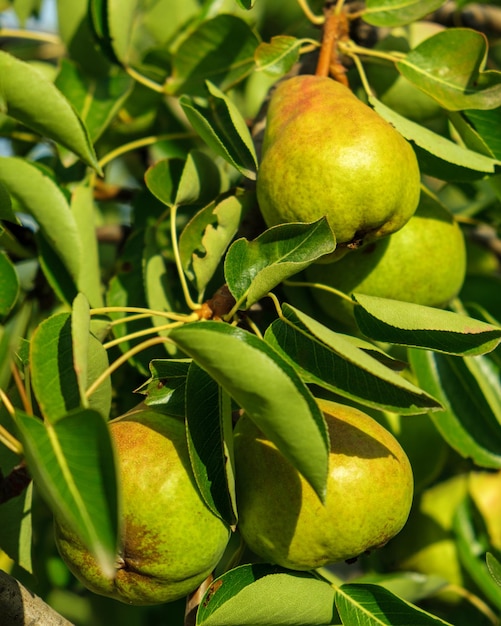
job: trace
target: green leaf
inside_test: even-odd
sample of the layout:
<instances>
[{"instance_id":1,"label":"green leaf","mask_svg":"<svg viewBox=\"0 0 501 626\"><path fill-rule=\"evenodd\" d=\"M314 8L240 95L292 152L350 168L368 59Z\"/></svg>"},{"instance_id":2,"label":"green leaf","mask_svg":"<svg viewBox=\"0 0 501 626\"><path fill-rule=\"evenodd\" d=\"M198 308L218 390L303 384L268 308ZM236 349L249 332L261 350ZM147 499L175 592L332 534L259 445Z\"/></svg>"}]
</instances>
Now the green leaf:
<instances>
[{"instance_id":1,"label":"green leaf","mask_svg":"<svg viewBox=\"0 0 501 626\"><path fill-rule=\"evenodd\" d=\"M221 186L221 177L219 169L211 157L198 150L191 150L185 161L178 159L164 159L157 162L146 171L145 180L148 189L162 202L168 206L190 205L197 203L205 203L212 200L219 193Z\"/></svg>"},{"instance_id":2,"label":"green leaf","mask_svg":"<svg viewBox=\"0 0 501 626\"><path fill-rule=\"evenodd\" d=\"M18 276L14 266L5 252L0 251L0 318L7 316L14 306L18 298L20 291L20 285Z\"/></svg>"},{"instance_id":3,"label":"green leaf","mask_svg":"<svg viewBox=\"0 0 501 626\"><path fill-rule=\"evenodd\" d=\"M326 219L322 218L312 223L292 223L275 226L268 229L252 241L242 238L234 242L229 249L225 261L225 276L229 289L242 309L246 309L266 295L285 279L299 272L319 258L334 251L336 245L334 235Z\"/></svg>"},{"instance_id":4,"label":"green leaf","mask_svg":"<svg viewBox=\"0 0 501 626\"><path fill-rule=\"evenodd\" d=\"M473 126L476 131L493 156L497 159L501 161L501 133L499 129L501 129L501 107L496 109L487 111L473 110L468 110L461 113Z\"/></svg>"},{"instance_id":5,"label":"green leaf","mask_svg":"<svg viewBox=\"0 0 501 626\"><path fill-rule=\"evenodd\" d=\"M270 43L262 42L256 49L255 54L256 70L261 71L271 76L283 76L292 68L299 58L299 51L305 40L298 39L292 36L280 35L271 38Z\"/></svg>"},{"instance_id":6,"label":"green leaf","mask_svg":"<svg viewBox=\"0 0 501 626\"><path fill-rule=\"evenodd\" d=\"M493 579L500 588L501 586L501 563L496 559L492 553L487 552L486 557L486 561L487 567Z\"/></svg>"},{"instance_id":7,"label":"green leaf","mask_svg":"<svg viewBox=\"0 0 501 626\"><path fill-rule=\"evenodd\" d=\"M88 408L88 400L85 395L88 378L88 359L89 347L90 325L90 309L88 300L80 292L74 300L72 304L71 321L71 335L72 343L71 347L73 355L73 368L75 373L79 391L79 402L82 407Z\"/></svg>"},{"instance_id":8,"label":"green leaf","mask_svg":"<svg viewBox=\"0 0 501 626\"><path fill-rule=\"evenodd\" d=\"M408 140L414 143L420 166L422 172L430 174L443 180L473 180L482 178L487 174L495 173L501 165L500 161L462 146L438 134L423 126L405 118L386 106L375 98L371 96L369 100L376 112L389 122Z\"/></svg>"},{"instance_id":9,"label":"green leaf","mask_svg":"<svg viewBox=\"0 0 501 626\"><path fill-rule=\"evenodd\" d=\"M389 27L403 25L414 21L424 17L434 11L444 3L444 0L407 0L405 3L400 0L367 0L365 9L363 12L363 20L370 24L377 26L387 26Z\"/></svg>"},{"instance_id":10,"label":"green leaf","mask_svg":"<svg viewBox=\"0 0 501 626\"><path fill-rule=\"evenodd\" d=\"M248 332L221 322L206 321L186 324L171 331L170 338L219 384L248 414L265 434L303 475L322 499L325 495L329 444L323 416L313 397L294 370L287 362L262 340Z\"/></svg>"},{"instance_id":11,"label":"green leaf","mask_svg":"<svg viewBox=\"0 0 501 626\"><path fill-rule=\"evenodd\" d=\"M488 382L480 379L487 367L483 366L478 367L479 359L483 360L487 357L455 357L419 350L408 350L409 360L421 388L440 400L445 410L431 413L430 416L438 430L451 447L464 457L471 458L479 467L501 468L501 433L499 417L499 396L493 401L489 399L499 388L499 381L486 398L483 393Z\"/></svg>"},{"instance_id":12,"label":"green leaf","mask_svg":"<svg viewBox=\"0 0 501 626\"><path fill-rule=\"evenodd\" d=\"M187 437L191 463L197 484L204 500L213 513L221 518L230 526L236 524L236 507L233 463L231 399L206 372L194 363L191 363L186 381L186 415Z\"/></svg>"},{"instance_id":13,"label":"green leaf","mask_svg":"<svg viewBox=\"0 0 501 626\"><path fill-rule=\"evenodd\" d=\"M135 19L137 19L137 12L141 2L138 0L122 0L119 2L112 0L107 0L106 23L110 44L116 57L122 64L127 65L130 57L131 37Z\"/></svg>"},{"instance_id":14,"label":"green leaf","mask_svg":"<svg viewBox=\"0 0 501 626\"><path fill-rule=\"evenodd\" d=\"M192 359L153 359L150 363L150 367L151 377L140 387L135 391L146 395L145 403L149 406L153 406L171 415L184 418L186 414L186 402L185 398L186 380Z\"/></svg>"},{"instance_id":15,"label":"green leaf","mask_svg":"<svg viewBox=\"0 0 501 626\"><path fill-rule=\"evenodd\" d=\"M278 567L265 564L241 565L227 572L211 583L203 598L197 613L197 626L268 626L323 626L337 622L334 601L335 592L331 585L305 572L291 572Z\"/></svg>"},{"instance_id":16,"label":"green leaf","mask_svg":"<svg viewBox=\"0 0 501 626\"><path fill-rule=\"evenodd\" d=\"M0 219L3 220L9 221L16 224L19 222L13 210L12 204L8 189L4 185L0 180Z\"/></svg>"},{"instance_id":17,"label":"green leaf","mask_svg":"<svg viewBox=\"0 0 501 626\"><path fill-rule=\"evenodd\" d=\"M410 303L354 293L353 297L358 306L354 310L356 320L362 332L374 340L427 349L450 354L472 356L490 352L498 345L501 339L501 328L458 313Z\"/></svg>"},{"instance_id":18,"label":"green leaf","mask_svg":"<svg viewBox=\"0 0 501 626\"><path fill-rule=\"evenodd\" d=\"M379 585L356 583L342 584L336 591L336 605L343 624L350 626L354 624L362 626L428 626L451 625L437 617L430 614L403 600Z\"/></svg>"},{"instance_id":19,"label":"green leaf","mask_svg":"<svg viewBox=\"0 0 501 626\"><path fill-rule=\"evenodd\" d=\"M15 419L26 457L30 473L42 495L51 508L56 517L61 518L82 540L95 556L103 569L110 577L114 575L118 532L118 505L114 456L107 425L98 412L84 408L62 418L55 424L46 423L20 411L16 412Z\"/></svg>"},{"instance_id":20,"label":"green leaf","mask_svg":"<svg viewBox=\"0 0 501 626\"><path fill-rule=\"evenodd\" d=\"M56 79L55 85L69 101L82 120L86 125L92 142L96 142L106 129L131 92L133 85L133 81L128 75L121 71L102 77L90 76L81 72L76 64L66 59L62 59L59 72Z\"/></svg>"},{"instance_id":21,"label":"green leaf","mask_svg":"<svg viewBox=\"0 0 501 626\"><path fill-rule=\"evenodd\" d=\"M0 180L18 205L19 209L28 213L36 220L48 244L59 258L76 283L80 277L81 265L82 245L74 217L69 208L67 200L60 189L53 180L40 169L31 163L21 158L11 157L0 157Z\"/></svg>"},{"instance_id":22,"label":"green leaf","mask_svg":"<svg viewBox=\"0 0 501 626\"><path fill-rule=\"evenodd\" d=\"M81 368L85 361L85 357L82 353L82 329L78 327L75 339L78 352L75 359L71 315L67 313L58 313L42 321L36 329L33 335L30 348L30 360L33 389L43 415L51 423L63 418L68 412L81 406L80 387L84 386L88 387L109 366L106 352L100 342L89 334L87 350L87 381L79 380L74 366ZM107 417L111 403L111 384L109 378L89 397L89 407L100 412ZM82 310L74 319L82 322ZM81 372L81 378L85 373Z\"/></svg>"},{"instance_id":23,"label":"green leaf","mask_svg":"<svg viewBox=\"0 0 501 626\"><path fill-rule=\"evenodd\" d=\"M81 264L76 284L79 291L85 295L92 307L103 307L103 301L100 263L98 245L96 237L96 230L95 217L96 209L93 196L93 190L90 186L82 184L74 187L71 199L70 209L75 221L82 249L85 253L85 262Z\"/></svg>"},{"instance_id":24,"label":"green leaf","mask_svg":"<svg viewBox=\"0 0 501 626\"><path fill-rule=\"evenodd\" d=\"M91 27L89 0L74 0L70 3L65 0L57 0L58 33L68 52L68 56L87 72L92 75L107 76L110 66L106 58L102 55Z\"/></svg>"},{"instance_id":25,"label":"green leaf","mask_svg":"<svg viewBox=\"0 0 501 626\"><path fill-rule=\"evenodd\" d=\"M483 71L487 56L487 38L481 33L469 28L450 28L439 32L428 38L408 53L404 59L395 63L403 76L415 84L423 91L439 102L444 108L454 111L466 109L493 109L501 106L501 72L495 70Z\"/></svg>"},{"instance_id":26,"label":"green leaf","mask_svg":"<svg viewBox=\"0 0 501 626\"><path fill-rule=\"evenodd\" d=\"M212 84L225 91L250 74L254 67L253 53L259 41L251 27L241 18L228 14L220 14L215 17L199 24L194 31L189 34L173 52L173 66L171 75L166 83L165 88L168 93L178 95L183 94L206 97L205 81L209 75Z\"/></svg>"},{"instance_id":27,"label":"green leaf","mask_svg":"<svg viewBox=\"0 0 501 626\"><path fill-rule=\"evenodd\" d=\"M194 283L199 295L199 302L203 297L205 289L213 277L227 248L235 236L245 215L255 204L255 193L238 190L230 195L226 195L212 202L196 213L190 220L181 233L179 240L179 251L184 271L189 279Z\"/></svg>"},{"instance_id":28,"label":"green leaf","mask_svg":"<svg viewBox=\"0 0 501 626\"><path fill-rule=\"evenodd\" d=\"M2 491L4 495L10 488L12 497L0 504L2 531L0 535L0 547L13 561L32 574L32 484L31 479L26 468L19 465L19 457L5 446L0 444L0 465L2 476ZM12 419L3 404L0 408L0 425L15 436ZM9 394L10 400L17 404L16 398ZM10 356L7 364L10 364Z\"/></svg>"},{"instance_id":29,"label":"green leaf","mask_svg":"<svg viewBox=\"0 0 501 626\"><path fill-rule=\"evenodd\" d=\"M501 611L501 595L499 591L499 587L496 582L492 577L487 566L485 559L485 552L475 526L475 514L473 502L469 496L466 496L456 509L453 522L453 527L456 537L456 545L461 563L477 586L492 605Z\"/></svg>"},{"instance_id":30,"label":"green leaf","mask_svg":"<svg viewBox=\"0 0 501 626\"><path fill-rule=\"evenodd\" d=\"M440 408L439 402L359 348L348 338L341 334L332 331L307 315L285 303L283 309L284 319L275 320L266 330L265 340L298 370L305 382L318 385L341 396L355 400L367 406L405 414L422 413L430 409Z\"/></svg>"},{"instance_id":31,"label":"green leaf","mask_svg":"<svg viewBox=\"0 0 501 626\"><path fill-rule=\"evenodd\" d=\"M51 139L73 152L87 164L100 172L100 168L86 128L79 116L59 90L36 69L29 64L16 58L4 51L0 51L0 73L2 77L0 89L0 111L16 119L44 137Z\"/></svg>"},{"instance_id":32,"label":"green leaf","mask_svg":"<svg viewBox=\"0 0 501 626\"><path fill-rule=\"evenodd\" d=\"M224 159L234 167L243 175L251 180L255 180L258 165L253 141L248 128L241 114L233 102L211 82L206 81L206 86L209 92L209 99L207 105L198 104L195 100L186 96L181 96L179 101L189 121L194 129L213 151Z\"/></svg>"}]
</instances>

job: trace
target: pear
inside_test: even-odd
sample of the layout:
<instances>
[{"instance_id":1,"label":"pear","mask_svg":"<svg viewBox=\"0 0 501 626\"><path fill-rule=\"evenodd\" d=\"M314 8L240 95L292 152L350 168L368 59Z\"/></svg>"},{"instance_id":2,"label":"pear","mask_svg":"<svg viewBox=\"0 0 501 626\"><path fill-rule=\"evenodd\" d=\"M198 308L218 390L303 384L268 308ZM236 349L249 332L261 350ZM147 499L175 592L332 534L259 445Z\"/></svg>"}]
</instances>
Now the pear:
<instances>
[{"instance_id":1,"label":"pear","mask_svg":"<svg viewBox=\"0 0 501 626\"><path fill-rule=\"evenodd\" d=\"M420 172L415 154L411 146L392 126L354 95L350 89L328 77L301 75L286 80L277 86L270 101L257 180L257 199L267 226L290 222L312 222L326 215L340 248L355 247L398 231L414 214L420 195Z\"/></svg>"},{"instance_id":2,"label":"pear","mask_svg":"<svg viewBox=\"0 0 501 626\"><path fill-rule=\"evenodd\" d=\"M174 601L196 589L211 572L220 559L229 539L229 528L207 508L198 491L191 468L183 420L142 407L110 422L111 435L116 448L122 496L122 536L116 562L116 576L111 580L104 575L93 557L74 534L59 521L55 522L56 544L63 559L73 574L91 591L131 604L144 605Z\"/></svg>"},{"instance_id":3,"label":"pear","mask_svg":"<svg viewBox=\"0 0 501 626\"><path fill-rule=\"evenodd\" d=\"M356 251L351 251L336 263L327 265L316 263L308 267L305 273L309 282L325 284L347 294L360 293L440 308L446 306L460 291L466 272L466 249L463 233L453 215L433 198L423 194L417 212L400 231L380 241L369 244ZM347 324L353 323L353 305L330 292L314 288L312 292L316 302L330 317Z\"/></svg>"},{"instance_id":4,"label":"pear","mask_svg":"<svg viewBox=\"0 0 501 626\"><path fill-rule=\"evenodd\" d=\"M235 429L236 494L239 517L238 529L250 550L263 559L295 570L307 570L354 558L365 552L382 546L404 526L411 506L413 494L413 477L411 467L407 457L393 435L369 416L358 409L325 400L318 400L319 407L323 412L331 441L326 499L324 505L308 483L245 414L237 423Z\"/></svg>"}]
</instances>

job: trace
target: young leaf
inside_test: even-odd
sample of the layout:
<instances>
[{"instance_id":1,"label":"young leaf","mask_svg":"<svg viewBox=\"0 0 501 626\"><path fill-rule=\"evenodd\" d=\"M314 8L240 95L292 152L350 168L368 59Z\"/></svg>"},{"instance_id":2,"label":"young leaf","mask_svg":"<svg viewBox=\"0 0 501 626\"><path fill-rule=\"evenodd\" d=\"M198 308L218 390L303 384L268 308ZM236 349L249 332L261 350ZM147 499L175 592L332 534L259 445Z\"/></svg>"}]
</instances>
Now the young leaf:
<instances>
[{"instance_id":1,"label":"young leaf","mask_svg":"<svg viewBox=\"0 0 501 626\"><path fill-rule=\"evenodd\" d=\"M268 626L321 626L338 623L334 606L334 598L335 592L331 585L305 572L294 572L266 564L241 565L227 572L212 582L203 598L197 614L197 626Z\"/></svg>"},{"instance_id":2,"label":"young leaf","mask_svg":"<svg viewBox=\"0 0 501 626\"><path fill-rule=\"evenodd\" d=\"M213 84L225 91L247 76L254 66L253 53L259 42L252 28L241 18L228 14L220 14L213 18L202 22L189 34L174 51L172 72L164 87L169 94L187 94L193 96L206 96L205 82L209 75Z\"/></svg>"},{"instance_id":3,"label":"young leaf","mask_svg":"<svg viewBox=\"0 0 501 626\"><path fill-rule=\"evenodd\" d=\"M234 238L243 219L248 211L255 203L255 193L236 190L236 192L213 201L194 215L182 231L179 240L179 251L184 270L188 278L193 281L198 292L200 301L203 297L204 291L210 281L213 277L228 246Z\"/></svg>"},{"instance_id":4,"label":"young leaf","mask_svg":"<svg viewBox=\"0 0 501 626\"><path fill-rule=\"evenodd\" d=\"M236 509L233 464L231 399L211 377L196 364L191 363L186 381L186 417L187 437L191 463L197 484L204 500L213 513L223 519L230 526L236 523Z\"/></svg>"},{"instance_id":5,"label":"young leaf","mask_svg":"<svg viewBox=\"0 0 501 626\"><path fill-rule=\"evenodd\" d=\"M377 26L385 26L390 27L402 25L418 20L433 12L443 4L443 0L411 0L408 2L402 2L399 0L367 0L365 9L363 12L363 20L370 24Z\"/></svg>"},{"instance_id":6,"label":"young leaf","mask_svg":"<svg viewBox=\"0 0 501 626\"><path fill-rule=\"evenodd\" d=\"M354 310L356 320L362 332L367 336L375 340L422 348L450 354L472 356L487 353L495 349L501 340L501 328L458 313L410 303L359 294L354 294L353 298L358 305Z\"/></svg>"},{"instance_id":7,"label":"young leaf","mask_svg":"<svg viewBox=\"0 0 501 626\"><path fill-rule=\"evenodd\" d=\"M380 585L357 583L347 583L338 588L336 594L336 605L343 623L347 626L354 624L365 626L453 626L435 616L422 610L398 597Z\"/></svg>"},{"instance_id":8,"label":"young leaf","mask_svg":"<svg viewBox=\"0 0 501 626\"><path fill-rule=\"evenodd\" d=\"M225 259L225 276L229 289L242 309L246 309L263 297L285 279L297 273L322 256L335 250L335 237L326 219L322 218L312 223L294 223L278 225L268 229L251 242L242 237L234 242L229 249Z\"/></svg>"},{"instance_id":9,"label":"young leaf","mask_svg":"<svg viewBox=\"0 0 501 626\"><path fill-rule=\"evenodd\" d=\"M54 424L46 423L18 410L15 415L15 420L23 446L30 472L38 488L56 517L60 518L76 533L95 556L103 569L110 577L114 575L118 533L118 500L113 448L111 444L107 424L97 412L89 409L80 409L64 417Z\"/></svg>"},{"instance_id":10,"label":"young leaf","mask_svg":"<svg viewBox=\"0 0 501 626\"><path fill-rule=\"evenodd\" d=\"M20 292L20 285L18 275L13 264L5 252L0 251L0 318L6 317L12 309L16 302Z\"/></svg>"},{"instance_id":11,"label":"young leaf","mask_svg":"<svg viewBox=\"0 0 501 626\"><path fill-rule=\"evenodd\" d=\"M180 349L187 354L219 384L248 414L313 487L322 499L325 493L329 444L323 416L313 397L292 367L265 342L249 332L220 322L207 321L190 323L172 330L169 336Z\"/></svg>"},{"instance_id":12,"label":"young leaf","mask_svg":"<svg viewBox=\"0 0 501 626\"><path fill-rule=\"evenodd\" d=\"M495 109L501 105L501 72L494 70L482 71L487 55L487 38L481 33L469 28L450 28L439 32L428 38L408 53L404 59L396 63L398 69L407 79L414 83L423 91L439 102L441 106L449 110L478 109Z\"/></svg>"},{"instance_id":13,"label":"young leaf","mask_svg":"<svg viewBox=\"0 0 501 626\"><path fill-rule=\"evenodd\" d=\"M318 385L340 395L357 401L367 406L405 414L423 413L428 410L441 407L439 402L381 363L359 348L341 334L335 333L300 311L286 304L283 308L284 319L275 320L266 330L265 340L287 360L299 370L305 382Z\"/></svg>"},{"instance_id":14,"label":"young leaf","mask_svg":"<svg viewBox=\"0 0 501 626\"><path fill-rule=\"evenodd\" d=\"M487 357L464 358L444 355L422 350L408 350L411 365L421 388L432 394L442 402L444 410L431 413L430 416L435 425L449 445L464 457L471 458L479 467L501 468L501 432L499 418L499 397L494 405L489 404L489 399L484 397L482 391L485 383L479 385L479 377L483 376L481 367L474 376L471 371L479 360Z\"/></svg>"},{"instance_id":15,"label":"young leaf","mask_svg":"<svg viewBox=\"0 0 501 626\"><path fill-rule=\"evenodd\" d=\"M13 198L17 202L20 209L30 214L36 221L46 240L55 253L59 257L73 279L78 282L81 269L81 258L82 250L80 238L75 220L69 208L67 200L61 190L51 178L35 165L24 159L13 157L0 157L0 180Z\"/></svg>"},{"instance_id":16,"label":"young leaf","mask_svg":"<svg viewBox=\"0 0 501 626\"><path fill-rule=\"evenodd\" d=\"M206 106L201 105L187 96L181 96L179 101L188 119L195 130L211 149L234 167L243 175L251 180L255 180L257 169L257 158L252 137L243 117L233 102L211 82L207 81L206 85L209 92L209 100Z\"/></svg>"},{"instance_id":17,"label":"young leaf","mask_svg":"<svg viewBox=\"0 0 501 626\"><path fill-rule=\"evenodd\" d=\"M84 162L98 171L100 170L86 127L70 104L57 88L38 71L29 64L16 58L4 51L0 51L0 73L2 77L0 89L0 111L12 117L41 135L61 144L81 158Z\"/></svg>"},{"instance_id":18,"label":"young leaf","mask_svg":"<svg viewBox=\"0 0 501 626\"><path fill-rule=\"evenodd\" d=\"M473 180L482 178L487 174L495 173L501 166L500 161L462 146L400 115L370 95L369 100L376 112L389 122L408 140L414 142L421 170L443 180Z\"/></svg>"},{"instance_id":19,"label":"young leaf","mask_svg":"<svg viewBox=\"0 0 501 626\"><path fill-rule=\"evenodd\" d=\"M255 53L256 69L265 73L271 76L282 76L286 74L298 60L300 48L304 41L290 36L282 35L273 37L270 43L262 42L256 49Z\"/></svg>"}]
</instances>

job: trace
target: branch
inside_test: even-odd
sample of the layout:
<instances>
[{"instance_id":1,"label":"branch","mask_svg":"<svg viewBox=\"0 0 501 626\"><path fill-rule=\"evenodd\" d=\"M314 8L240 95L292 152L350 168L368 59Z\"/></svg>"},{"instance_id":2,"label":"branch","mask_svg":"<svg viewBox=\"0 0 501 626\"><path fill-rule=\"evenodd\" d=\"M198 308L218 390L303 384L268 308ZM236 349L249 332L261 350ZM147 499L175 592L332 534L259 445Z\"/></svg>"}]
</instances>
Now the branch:
<instances>
[{"instance_id":1,"label":"branch","mask_svg":"<svg viewBox=\"0 0 501 626\"><path fill-rule=\"evenodd\" d=\"M19 582L14 578L5 572L0 570L0 608L1 622L2 626L27 626L35 624L42 624L45 626L74 626L68 621L48 605L40 598L28 590Z\"/></svg>"}]
</instances>

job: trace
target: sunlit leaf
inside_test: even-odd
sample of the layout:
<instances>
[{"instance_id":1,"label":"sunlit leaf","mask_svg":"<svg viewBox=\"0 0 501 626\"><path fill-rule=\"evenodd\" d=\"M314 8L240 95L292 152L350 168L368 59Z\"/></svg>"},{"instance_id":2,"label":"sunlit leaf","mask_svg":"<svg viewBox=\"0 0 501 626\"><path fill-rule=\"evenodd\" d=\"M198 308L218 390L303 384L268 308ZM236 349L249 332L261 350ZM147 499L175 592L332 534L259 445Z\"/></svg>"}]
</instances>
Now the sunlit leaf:
<instances>
[{"instance_id":1,"label":"sunlit leaf","mask_svg":"<svg viewBox=\"0 0 501 626\"><path fill-rule=\"evenodd\" d=\"M282 281L306 268L312 262L334 251L336 244L334 235L325 217L313 223L294 223L278 225L268 229L251 242L242 237L232 244L225 258L225 276L229 289L242 309L246 309L264 296Z\"/></svg>"},{"instance_id":2,"label":"sunlit leaf","mask_svg":"<svg viewBox=\"0 0 501 626\"><path fill-rule=\"evenodd\" d=\"M89 165L99 171L95 153L86 128L82 121L63 94L36 69L29 64L18 59L6 52L0 50L0 73L2 77L0 88L0 112L7 114L30 128L42 136L54 140L73 152Z\"/></svg>"},{"instance_id":3,"label":"sunlit leaf","mask_svg":"<svg viewBox=\"0 0 501 626\"><path fill-rule=\"evenodd\" d=\"M103 417L93 410L82 409L62 418L55 424L44 423L39 419L17 410L15 417L30 471L40 492L56 516L62 520L77 534L96 557L105 572L111 576L115 573L116 550L118 541L118 508L114 456L107 425Z\"/></svg>"},{"instance_id":4,"label":"sunlit leaf","mask_svg":"<svg viewBox=\"0 0 501 626\"><path fill-rule=\"evenodd\" d=\"M405 3L400 0L367 0L366 4L366 8L363 14L364 21L377 26L396 26L409 23L424 17L434 11L444 3L444 0L407 0Z\"/></svg>"},{"instance_id":5,"label":"sunlit leaf","mask_svg":"<svg viewBox=\"0 0 501 626\"><path fill-rule=\"evenodd\" d=\"M336 592L336 605L343 624L349 625L354 624L360 624L360 626L410 626L438 626L451 625L437 617L403 600L381 586L372 584L351 583L342 585Z\"/></svg>"},{"instance_id":6,"label":"sunlit leaf","mask_svg":"<svg viewBox=\"0 0 501 626\"><path fill-rule=\"evenodd\" d=\"M335 623L334 590L327 582L320 580L308 573L287 571L279 567L265 564L240 566L227 572L212 582L205 594L197 613L197 626L233 626L237 623L242 626L320 626Z\"/></svg>"},{"instance_id":7,"label":"sunlit leaf","mask_svg":"<svg viewBox=\"0 0 501 626\"><path fill-rule=\"evenodd\" d=\"M354 310L356 321L364 334L374 339L409 346L414 346L451 354L472 356L492 351L501 342L501 328L458 313L406 302L358 294L354 294L354 299L358 304Z\"/></svg>"}]
</instances>

